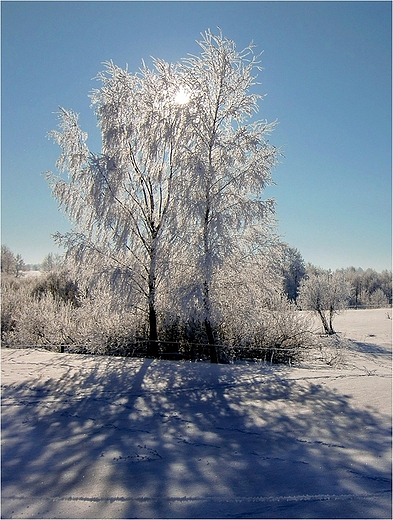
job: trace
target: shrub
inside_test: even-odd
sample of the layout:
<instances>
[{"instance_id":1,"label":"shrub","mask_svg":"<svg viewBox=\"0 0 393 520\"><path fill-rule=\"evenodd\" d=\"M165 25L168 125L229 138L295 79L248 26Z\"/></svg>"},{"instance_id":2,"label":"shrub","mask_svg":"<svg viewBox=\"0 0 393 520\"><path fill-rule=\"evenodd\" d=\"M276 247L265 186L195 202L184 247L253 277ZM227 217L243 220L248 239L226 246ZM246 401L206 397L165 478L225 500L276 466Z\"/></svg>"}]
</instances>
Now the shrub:
<instances>
[{"instance_id":1,"label":"shrub","mask_svg":"<svg viewBox=\"0 0 393 520\"><path fill-rule=\"evenodd\" d=\"M132 356L145 356L147 351L148 326L146 316L136 305L129 305L120 298L116 298L112 288L103 286L90 289L81 296L81 289L64 273L51 273L39 281L10 278L3 281L2 336L4 345L15 347L37 346L59 350L63 348L70 352L103 355ZM257 308L251 317L241 310L239 304L223 306L220 319L214 330L218 356L221 362L231 362L242 359L263 360L275 363L294 363L300 360L309 343L308 327L304 315L285 299L276 294L265 300L263 306ZM158 319L159 335L159 356L195 360L208 360L210 355L204 323L198 316L191 317L168 312L161 312Z\"/></svg>"},{"instance_id":2,"label":"shrub","mask_svg":"<svg viewBox=\"0 0 393 520\"><path fill-rule=\"evenodd\" d=\"M65 303L69 303L73 306L76 307L80 306L80 292L77 283L71 279L66 271L61 271L57 272L53 271L48 274L43 278L38 281L32 292L33 297L40 299L45 295L51 295L53 299L62 301Z\"/></svg>"},{"instance_id":3,"label":"shrub","mask_svg":"<svg viewBox=\"0 0 393 520\"><path fill-rule=\"evenodd\" d=\"M3 342L6 334L14 330L18 325L20 310L29 304L31 297L30 295L34 281L30 279L16 278L10 275L3 275L1 279L1 290L2 294L1 309L1 337Z\"/></svg>"},{"instance_id":4,"label":"shrub","mask_svg":"<svg viewBox=\"0 0 393 520\"><path fill-rule=\"evenodd\" d=\"M304 353L312 343L307 317L296 309L295 305L284 298L275 298L270 301L270 305L261 310L259 323L243 333L239 330L229 335L227 339L229 346L224 353L230 360L243 359L250 359L261 360L276 363L294 364L300 361Z\"/></svg>"}]
</instances>

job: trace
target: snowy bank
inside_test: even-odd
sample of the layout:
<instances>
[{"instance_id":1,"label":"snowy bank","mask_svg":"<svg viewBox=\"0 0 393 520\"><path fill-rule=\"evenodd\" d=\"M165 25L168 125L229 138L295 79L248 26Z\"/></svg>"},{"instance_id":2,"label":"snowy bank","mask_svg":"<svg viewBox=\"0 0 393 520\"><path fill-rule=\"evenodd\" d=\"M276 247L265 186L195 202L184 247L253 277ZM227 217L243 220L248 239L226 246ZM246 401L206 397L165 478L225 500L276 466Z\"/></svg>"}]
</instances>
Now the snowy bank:
<instances>
[{"instance_id":1,"label":"snowy bank","mask_svg":"<svg viewBox=\"0 0 393 520\"><path fill-rule=\"evenodd\" d=\"M2 518L391 518L391 321L383 309L368 311L349 311L336 319L335 325L346 337L354 339L345 351L345 365L335 368L315 363L296 368L264 364L216 365L145 359L127 359L64 354L35 350L2 349Z\"/></svg>"}]
</instances>

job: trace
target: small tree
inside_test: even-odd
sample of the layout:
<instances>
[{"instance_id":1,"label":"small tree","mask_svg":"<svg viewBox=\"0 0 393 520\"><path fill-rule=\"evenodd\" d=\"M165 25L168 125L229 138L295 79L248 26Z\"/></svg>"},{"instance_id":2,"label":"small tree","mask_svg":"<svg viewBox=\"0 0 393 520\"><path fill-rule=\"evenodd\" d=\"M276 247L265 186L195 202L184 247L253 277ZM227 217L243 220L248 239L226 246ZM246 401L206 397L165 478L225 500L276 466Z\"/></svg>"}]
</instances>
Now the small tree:
<instances>
[{"instance_id":1,"label":"small tree","mask_svg":"<svg viewBox=\"0 0 393 520\"><path fill-rule=\"evenodd\" d=\"M4 274L12 275L16 275L16 258L14 254L9 248L8 246L2 244L1 249L1 272Z\"/></svg>"},{"instance_id":2,"label":"small tree","mask_svg":"<svg viewBox=\"0 0 393 520\"><path fill-rule=\"evenodd\" d=\"M297 298L300 283L306 274L306 268L304 260L300 252L296 249L284 244L283 247L282 273L284 282L284 290L289 300L295 302Z\"/></svg>"},{"instance_id":3,"label":"small tree","mask_svg":"<svg viewBox=\"0 0 393 520\"><path fill-rule=\"evenodd\" d=\"M314 311L320 317L325 333L331 335L335 333L333 326L333 318L339 311L347 307L351 290L342 273L338 272L333 273L329 272L318 271L305 277L300 284L298 300L298 304L302 309Z\"/></svg>"},{"instance_id":4,"label":"small tree","mask_svg":"<svg viewBox=\"0 0 393 520\"><path fill-rule=\"evenodd\" d=\"M58 254L48 253L43 260L40 267L40 270L47 273L54 271L59 271L64 265L64 260L62 256Z\"/></svg>"},{"instance_id":5,"label":"small tree","mask_svg":"<svg viewBox=\"0 0 393 520\"><path fill-rule=\"evenodd\" d=\"M26 266L24 260L20 254L15 254L10 250L8 246L2 244L1 249L1 272L4 274L12 275L18 278L21 276L22 272L26 270Z\"/></svg>"},{"instance_id":6,"label":"small tree","mask_svg":"<svg viewBox=\"0 0 393 520\"><path fill-rule=\"evenodd\" d=\"M16 277L20 277L22 273L22 272L26 270L26 266L24 261L21 255L19 254L17 254L15 258L15 269Z\"/></svg>"}]
</instances>

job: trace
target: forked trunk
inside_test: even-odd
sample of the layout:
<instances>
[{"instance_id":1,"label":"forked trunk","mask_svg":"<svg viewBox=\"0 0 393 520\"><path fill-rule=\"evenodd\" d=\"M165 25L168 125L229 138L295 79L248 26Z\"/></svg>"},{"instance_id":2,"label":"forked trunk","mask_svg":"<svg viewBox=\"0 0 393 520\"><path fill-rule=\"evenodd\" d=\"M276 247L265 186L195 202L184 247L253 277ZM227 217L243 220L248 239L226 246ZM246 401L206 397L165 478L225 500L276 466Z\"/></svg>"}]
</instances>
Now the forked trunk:
<instances>
[{"instance_id":1,"label":"forked trunk","mask_svg":"<svg viewBox=\"0 0 393 520\"><path fill-rule=\"evenodd\" d=\"M317 309L319 310L317 311L321 319L325 332L325 333L329 335L334 334L334 330L332 333L332 330L327 321L326 317L324 313L321 309Z\"/></svg>"}]
</instances>

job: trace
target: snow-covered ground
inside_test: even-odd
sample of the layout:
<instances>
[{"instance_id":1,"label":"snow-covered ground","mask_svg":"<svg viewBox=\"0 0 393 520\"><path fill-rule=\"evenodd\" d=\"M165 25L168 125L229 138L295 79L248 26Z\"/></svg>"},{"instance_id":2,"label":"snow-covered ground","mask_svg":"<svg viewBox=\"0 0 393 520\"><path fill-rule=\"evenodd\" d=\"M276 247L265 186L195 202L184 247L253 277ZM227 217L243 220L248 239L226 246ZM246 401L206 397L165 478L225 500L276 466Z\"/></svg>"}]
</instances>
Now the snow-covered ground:
<instances>
[{"instance_id":1,"label":"snow-covered ground","mask_svg":"<svg viewBox=\"0 0 393 520\"><path fill-rule=\"evenodd\" d=\"M329 366L320 362L317 351L298 368L265 364L222 365L62 354L45 351L2 349L2 518L391 518L391 321L388 309L348 311L335 319L336 329L352 340L340 354L340 366Z\"/></svg>"}]
</instances>

